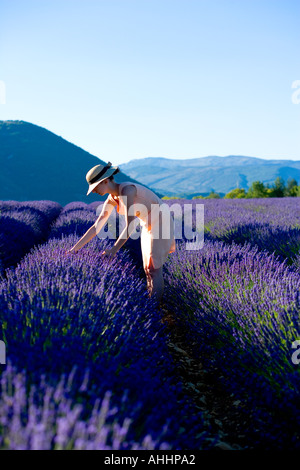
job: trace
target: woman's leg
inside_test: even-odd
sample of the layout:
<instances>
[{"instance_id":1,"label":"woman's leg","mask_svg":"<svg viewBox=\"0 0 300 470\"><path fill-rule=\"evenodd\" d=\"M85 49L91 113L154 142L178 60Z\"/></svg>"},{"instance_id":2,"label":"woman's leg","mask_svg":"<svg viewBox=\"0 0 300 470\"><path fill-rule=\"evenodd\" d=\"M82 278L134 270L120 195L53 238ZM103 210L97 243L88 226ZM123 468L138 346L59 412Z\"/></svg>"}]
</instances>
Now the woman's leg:
<instances>
[{"instance_id":1,"label":"woman's leg","mask_svg":"<svg viewBox=\"0 0 300 470\"><path fill-rule=\"evenodd\" d=\"M164 287L163 270L163 266L157 269L155 269L153 265L151 259L150 263L150 267L145 270L147 279L147 287L149 294L150 297L155 296L160 304L163 295Z\"/></svg>"},{"instance_id":2,"label":"woman's leg","mask_svg":"<svg viewBox=\"0 0 300 470\"><path fill-rule=\"evenodd\" d=\"M146 277L147 281L147 289L149 293L149 296L151 296L152 286L151 278L149 273L148 270L145 270Z\"/></svg>"}]
</instances>

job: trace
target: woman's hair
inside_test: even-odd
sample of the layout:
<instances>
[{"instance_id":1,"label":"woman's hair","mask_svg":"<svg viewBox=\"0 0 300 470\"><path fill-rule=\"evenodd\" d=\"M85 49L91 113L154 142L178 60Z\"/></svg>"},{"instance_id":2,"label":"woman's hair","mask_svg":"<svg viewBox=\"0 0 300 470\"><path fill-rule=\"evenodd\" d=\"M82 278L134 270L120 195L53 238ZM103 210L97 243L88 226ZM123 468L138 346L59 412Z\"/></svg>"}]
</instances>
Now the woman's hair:
<instances>
[{"instance_id":1,"label":"woman's hair","mask_svg":"<svg viewBox=\"0 0 300 470\"><path fill-rule=\"evenodd\" d=\"M112 181L114 180L114 175L115 175L120 172L120 170L118 167L114 172L108 179Z\"/></svg>"}]
</instances>

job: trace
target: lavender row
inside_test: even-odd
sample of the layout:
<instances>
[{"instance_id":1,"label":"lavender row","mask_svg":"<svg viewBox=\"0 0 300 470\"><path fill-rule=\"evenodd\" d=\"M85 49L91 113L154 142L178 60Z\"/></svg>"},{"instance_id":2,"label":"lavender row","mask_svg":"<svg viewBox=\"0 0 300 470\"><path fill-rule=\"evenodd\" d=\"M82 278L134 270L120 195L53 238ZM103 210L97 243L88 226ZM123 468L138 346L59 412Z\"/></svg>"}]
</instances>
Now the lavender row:
<instances>
[{"instance_id":1,"label":"lavender row","mask_svg":"<svg viewBox=\"0 0 300 470\"><path fill-rule=\"evenodd\" d=\"M75 256L64 254L75 243L77 237L72 236L62 239L53 239L37 248L23 259L15 270L8 271L7 277L0 285L0 321L2 328L0 334L7 346L7 356L18 370L25 369L29 384L39 384L41 375L45 375L48 383L56 387L61 374L68 374L76 364L77 373L69 393L74 405L79 401L84 407L83 413L88 419L97 400L103 400L107 391L112 391L111 406L118 408L118 424L122 423L129 418L132 422L126 439L141 445L148 434L160 446L162 430L166 429L162 440L175 448L201 447L205 439L200 436L202 419L187 403L181 386L176 377L165 339L166 332L154 300L149 299L144 280L139 279L127 253L120 252L111 260L102 257L101 252L109 243L97 239L93 240ZM89 388L84 394L78 393L87 370L89 370ZM124 390L128 397L124 401Z\"/></svg>"},{"instance_id":2,"label":"lavender row","mask_svg":"<svg viewBox=\"0 0 300 470\"><path fill-rule=\"evenodd\" d=\"M186 210L187 205L192 206L192 223L193 229L199 231L201 228L197 222L196 217L196 204L204 204L204 239L223 241L227 243L238 243L240 244L249 243L253 246L257 246L260 250L266 250L279 256L282 261L286 259L289 264L295 263L300 252L300 207L297 198L273 198L271 199L261 199L249 200L245 199L227 200L207 200L193 201L187 200L165 201L172 207L173 204L179 205ZM182 231L184 234L184 228L182 225Z\"/></svg>"},{"instance_id":3,"label":"lavender row","mask_svg":"<svg viewBox=\"0 0 300 470\"><path fill-rule=\"evenodd\" d=\"M51 225L58 216L62 208L59 204L51 201L32 201L28 202L6 201L0 201L0 268L3 274L5 268L16 265L23 256L35 245L43 242L47 239Z\"/></svg>"},{"instance_id":4,"label":"lavender row","mask_svg":"<svg viewBox=\"0 0 300 470\"><path fill-rule=\"evenodd\" d=\"M51 227L51 231L48 238L58 238L65 237L71 235L75 235L81 237L90 227L94 223L96 219L96 209L93 207L92 209L89 205L82 202L74 202L66 205L62 210L59 216Z\"/></svg>"},{"instance_id":5,"label":"lavender row","mask_svg":"<svg viewBox=\"0 0 300 470\"><path fill-rule=\"evenodd\" d=\"M257 446L299 447L298 431L300 422L299 402L300 398L300 369L292 360L293 351L292 343L300 337L300 275L274 256L249 246L227 245L220 242L206 242L203 249L197 252L177 251L166 267L167 300L182 331L186 331L186 339L190 344L194 343L196 357L208 368L216 367L220 370L224 386L243 402L248 404L247 412L252 415L253 429L260 429L260 435L253 434L251 438Z\"/></svg>"},{"instance_id":6,"label":"lavender row","mask_svg":"<svg viewBox=\"0 0 300 470\"><path fill-rule=\"evenodd\" d=\"M56 387L48 385L43 377L38 385L29 387L29 391L25 372L19 372L9 364L7 368L2 374L0 384L0 427L2 431L0 435L0 450L7 450L99 450L168 450L170 446L161 439L161 443L154 441L150 435L146 435L141 443L130 441L127 436L131 425L131 419L125 418L122 422L118 417L119 409L111 404L111 392L106 392L103 398L96 401L88 417L84 418L85 413L84 406L80 403L75 404L69 397L69 391L73 384L73 378L76 373L75 368L67 377L62 376ZM88 390L88 381L86 378L79 389L82 394Z\"/></svg>"},{"instance_id":7,"label":"lavender row","mask_svg":"<svg viewBox=\"0 0 300 470\"><path fill-rule=\"evenodd\" d=\"M80 238L95 222L101 211L103 203L94 202L89 205L81 202L73 202L64 207L58 218L52 226L51 231L49 235L49 239L56 238L60 239L71 235L75 235ZM136 239L129 238L126 243L121 249L122 252L125 251L129 254L130 259L134 262L138 269L139 276L144 279L144 274L142 260L141 246L140 239ZM106 239L113 243L114 243L123 229L125 221L123 217L120 217L116 210L114 210L111 215L104 229Z\"/></svg>"}]
</instances>

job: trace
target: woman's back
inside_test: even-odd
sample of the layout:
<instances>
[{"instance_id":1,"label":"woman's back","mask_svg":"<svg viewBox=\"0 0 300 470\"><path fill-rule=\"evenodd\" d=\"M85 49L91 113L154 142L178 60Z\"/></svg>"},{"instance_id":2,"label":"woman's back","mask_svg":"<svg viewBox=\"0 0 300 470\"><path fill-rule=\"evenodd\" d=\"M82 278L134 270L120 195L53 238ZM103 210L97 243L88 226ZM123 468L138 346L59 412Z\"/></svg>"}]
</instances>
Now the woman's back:
<instances>
[{"instance_id":1,"label":"woman's back","mask_svg":"<svg viewBox=\"0 0 300 470\"><path fill-rule=\"evenodd\" d=\"M125 215L125 209L121 193L122 189L127 185L132 185L136 187L136 194L134 198L134 215L140 219L142 228L141 237L141 243L144 269L149 269L151 264L156 269L161 268L169 253L175 252L176 246L174 236L174 222L169 211L164 210L163 214L159 211L157 206L163 204L162 200L149 189L137 183L125 182L120 184L119 189L120 197L114 197L109 195L117 206L118 214Z\"/></svg>"},{"instance_id":2,"label":"woman's back","mask_svg":"<svg viewBox=\"0 0 300 470\"><path fill-rule=\"evenodd\" d=\"M117 210L119 214L124 215L125 211L123 199L124 198L121 194L123 188L128 185L133 185L136 189L136 194L134 198L134 205L142 205L146 207L147 212L150 212L152 208L151 205L155 204L162 204L161 200L154 192L147 188L137 183L124 182L119 185L120 196L118 197L109 196L113 201L117 203ZM144 212L138 208L135 212L138 217L140 215Z\"/></svg>"}]
</instances>

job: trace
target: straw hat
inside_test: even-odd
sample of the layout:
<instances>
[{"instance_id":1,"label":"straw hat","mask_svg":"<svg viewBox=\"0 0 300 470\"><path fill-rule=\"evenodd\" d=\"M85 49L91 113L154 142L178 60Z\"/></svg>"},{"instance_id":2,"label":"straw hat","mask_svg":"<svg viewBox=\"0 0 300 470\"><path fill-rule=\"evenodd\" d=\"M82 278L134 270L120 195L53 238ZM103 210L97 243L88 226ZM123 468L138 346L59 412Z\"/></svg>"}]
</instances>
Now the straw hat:
<instances>
[{"instance_id":1,"label":"straw hat","mask_svg":"<svg viewBox=\"0 0 300 470\"><path fill-rule=\"evenodd\" d=\"M97 165L91 169L89 171L86 176L86 179L89 185L89 188L87 194L88 195L93 191L98 184L107 178L119 172L119 168L116 166L112 166L111 162L107 162L109 163L106 165L100 165L102 164Z\"/></svg>"}]
</instances>

